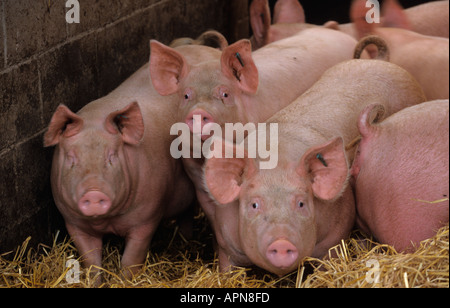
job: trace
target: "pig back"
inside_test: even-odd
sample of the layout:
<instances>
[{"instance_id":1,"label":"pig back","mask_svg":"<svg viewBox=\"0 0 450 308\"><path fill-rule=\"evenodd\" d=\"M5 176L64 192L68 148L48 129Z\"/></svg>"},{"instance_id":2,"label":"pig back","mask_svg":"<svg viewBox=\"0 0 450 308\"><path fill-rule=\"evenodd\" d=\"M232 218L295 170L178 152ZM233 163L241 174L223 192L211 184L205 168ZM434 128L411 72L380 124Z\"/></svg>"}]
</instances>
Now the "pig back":
<instances>
[{"instance_id":1,"label":"pig back","mask_svg":"<svg viewBox=\"0 0 450 308\"><path fill-rule=\"evenodd\" d=\"M254 122L265 121L277 112L291 103L313 85L327 69L339 63L353 58L353 54L357 41L348 35L334 30L319 28L312 28L301 32L294 36L269 44L253 53L253 58L259 74L259 85L257 94L258 102L257 106L250 116Z\"/></svg>"},{"instance_id":2,"label":"pig back","mask_svg":"<svg viewBox=\"0 0 450 308\"><path fill-rule=\"evenodd\" d=\"M374 103L382 104L386 110L386 116L405 108L424 102L425 97L421 88L415 79L407 72L396 65L387 62L376 60L351 60L337 65L325 72L321 79L309 90L290 105L273 116L268 123L279 123L279 144L281 153L285 152L289 159L297 159L298 155L292 144L296 140L301 143L317 144L335 137L340 136L344 138L344 143L348 144L360 135L357 126L358 118L362 110L367 106ZM349 151L349 160L353 160L353 153Z\"/></svg>"}]
</instances>

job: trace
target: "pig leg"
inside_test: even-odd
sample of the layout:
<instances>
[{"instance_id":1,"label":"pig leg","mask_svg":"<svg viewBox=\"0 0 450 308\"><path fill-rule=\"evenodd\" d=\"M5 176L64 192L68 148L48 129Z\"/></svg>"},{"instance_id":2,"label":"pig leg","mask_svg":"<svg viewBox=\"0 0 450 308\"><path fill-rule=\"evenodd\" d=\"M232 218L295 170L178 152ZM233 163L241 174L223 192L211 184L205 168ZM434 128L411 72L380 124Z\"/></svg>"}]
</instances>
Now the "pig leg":
<instances>
[{"instance_id":1,"label":"pig leg","mask_svg":"<svg viewBox=\"0 0 450 308\"><path fill-rule=\"evenodd\" d=\"M71 237L74 241L76 247L83 261L83 266L87 268L92 266L101 267L102 261L102 238L100 237L91 235L84 232L73 226L67 225L68 231Z\"/></svg>"},{"instance_id":2,"label":"pig leg","mask_svg":"<svg viewBox=\"0 0 450 308\"><path fill-rule=\"evenodd\" d=\"M82 231L75 227L70 225L66 225L67 229L70 235L73 240L82 260L83 267L88 268L90 277L93 282L93 286L97 287L101 285L102 280L101 276L96 277L100 270L102 263L102 237L91 235Z\"/></svg>"},{"instance_id":3,"label":"pig leg","mask_svg":"<svg viewBox=\"0 0 450 308\"><path fill-rule=\"evenodd\" d=\"M233 270L233 265L230 260L230 256L226 253L224 249L223 249L218 245L217 244L218 248L219 268L222 273L228 272Z\"/></svg>"},{"instance_id":4,"label":"pig leg","mask_svg":"<svg viewBox=\"0 0 450 308\"><path fill-rule=\"evenodd\" d=\"M140 270L145 260L150 247L150 243L153 236L156 230L158 223L153 223L155 224L148 225L132 230L132 232L127 235L126 240L126 244L124 253L122 257L122 263L123 273L126 278L130 278Z\"/></svg>"}]
</instances>

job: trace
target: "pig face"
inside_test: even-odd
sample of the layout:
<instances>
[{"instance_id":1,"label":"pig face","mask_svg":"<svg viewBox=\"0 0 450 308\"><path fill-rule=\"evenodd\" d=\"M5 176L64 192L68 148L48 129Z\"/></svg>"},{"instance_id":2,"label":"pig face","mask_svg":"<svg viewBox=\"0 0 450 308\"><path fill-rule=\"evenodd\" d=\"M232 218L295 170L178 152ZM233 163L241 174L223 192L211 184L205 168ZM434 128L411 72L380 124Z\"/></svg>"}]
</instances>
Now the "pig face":
<instances>
[{"instance_id":1,"label":"pig face","mask_svg":"<svg viewBox=\"0 0 450 308\"><path fill-rule=\"evenodd\" d=\"M331 202L341 196L346 186L348 174L348 167L341 137L323 145L309 149L299 161L279 164L277 168L270 170L258 170L255 160L249 159L233 159L213 158L208 160L205 167L205 183L212 197L220 204L227 204L239 200L239 231L242 248L251 261L256 265L280 276L288 273L297 268L302 259L308 256L312 256L319 239L317 207L323 207L325 202Z\"/></svg>"},{"instance_id":2,"label":"pig face","mask_svg":"<svg viewBox=\"0 0 450 308\"><path fill-rule=\"evenodd\" d=\"M138 104L134 103L122 110L112 113L100 122L85 119L73 113L66 107L62 105L58 107L50 123L49 128L44 138L44 146L58 145L55 155L52 173L57 175L57 180L52 183L53 189L59 191L58 195L62 198L61 202L69 209L72 214L80 215L86 218L95 218L118 214L127 209L122 206L127 203L131 185L128 167L128 159L124 147L128 145L138 145L144 133L143 119Z\"/></svg>"},{"instance_id":3,"label":"pig face","mask_svg":"<svg viewBox=\"0 0 450 308\"><path fill-rule=\"evenodd\" d=\"M150 67L153 85L160 95L168 95L177 93L179 97L178 121L187 123L192 133L194 126L194 116L199 114L201 121L200 125L202 132L205 125L215 123L223 127L225 123L247 122L245 118L245 107L241 99L243 95L250 95L256 93L258 85L258 72L251 56L251 45L249 41L242 40L224 49L220 61L207 61L191 66L179 52L155 41L151 41L151 54ZM201 138L205 140L211 136L205 135Z\"/></svg>"}]
</instances>

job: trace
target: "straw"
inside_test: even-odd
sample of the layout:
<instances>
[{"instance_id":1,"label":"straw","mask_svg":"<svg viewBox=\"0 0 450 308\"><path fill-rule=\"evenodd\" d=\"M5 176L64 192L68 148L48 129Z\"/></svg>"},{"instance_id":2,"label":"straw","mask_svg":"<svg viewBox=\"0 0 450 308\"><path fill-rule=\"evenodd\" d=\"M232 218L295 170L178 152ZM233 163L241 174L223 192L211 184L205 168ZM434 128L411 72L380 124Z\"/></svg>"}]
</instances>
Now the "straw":
<instances>
[{"instance_id":1,"label":"straw","mask_svg":"<svg viewBox=\"0 0 450 308\"><path fill-rule=\"evenodd\" d=\"M187 240L179 233L177 228L172 225L156 239L142 269L130 279L124 278L120 270L120 262L122 246L111 241L104 245L103 258L103 268L81 269L79 282L74 282L67 276L73 268L66 267L67 260L82 262L70 238L59 239L59 233L56 234L51 247L41 244L35 249L29 246L30 238L26 239L16 251L0 255L0 287L13 288L84 288L96 286L106 288L296 288L449 288L449 226L444 227L432 238L423 242L414 253L397 253L393 247L376 243L355 233L349 238L330 250L329 256L323 260L308 258L300 265L297 271L281 278L256 268L237 268L228 273L220 273L217 258L212 249L212 235L209 229L203 226L197 229L197 239ZM102 278L98 285L98 277Z\"/></svg>"}]
</instances>

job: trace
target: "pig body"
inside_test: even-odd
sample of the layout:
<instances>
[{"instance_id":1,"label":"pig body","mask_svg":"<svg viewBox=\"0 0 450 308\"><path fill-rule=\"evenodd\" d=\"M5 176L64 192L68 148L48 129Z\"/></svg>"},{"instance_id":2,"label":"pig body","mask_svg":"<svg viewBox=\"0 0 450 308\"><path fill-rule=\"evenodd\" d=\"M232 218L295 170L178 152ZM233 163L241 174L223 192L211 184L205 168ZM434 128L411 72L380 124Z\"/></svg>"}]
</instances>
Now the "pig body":
<instances>
[{"instance_id":1,"label":"pig body","mask_svg":"<svg viewBox=\"0 0 450 308\"><path fill-rule=\"evenodd\" d=\"M375 116L381 108L377 105L370 106L362 112L359 122L359 127L362 137L358 153L352 168L352 173L355 180L355 190L359 227L382 243L392 245L399 251L408 250L418 246L419 242L432 237L438 229L449 222L449 101L445 100L429 102L405 109L378 123L372 123Z\"/></svg>"},{"instance_id":2,"label":"pig body","mask_svg":"<svg viewBox=\"0 0 450 308\"><path fill-rule=\"evenodd\" d=\"M185 211L192 202L194 197L192 185L184 171L181 163L170 156L169 148L173 137L169 135L170 127L175 121L173 99L160 97L152 87L148 63L110 94L85 106L76 115L63 105L58 108L53 117L44 138L44 146L56 145L51 175L52 189L55 202L65 220L67 228L86 266L94 265L100 267L102 262L102 238L104 234L112 233L125 238L126 245L122 260L122 266L127 269L136 270L133 266L142 264L147 254L151 239L159 223L162 218L177 215Z\"/></svg>"},{"instance_id":3,"label":"pig body","mask_svg":"<svg viewBox=\"0 0 450 308\"><path fill-rule=\"evenodd\" d=\"M349 164L353 160L354 150L345 151L344 147L357 137L359 133L356 125L359 114L363 108L374 101L383 104L389 114L409 106L423 102L425 98L420 87L410 74L395 65L380 60L351 60L329 69L315 85L290 105L270 118L266 124L278 124L278 164L274 170L259 169L260 158L210 158L205 165L205 183L211 195L219 204L216 208L220 215L215 214L217 233L222 233L223 241L221 249L226 257L220 259L220 266L243 265L233 252L239 252L238 257L246 256L246 261L282 276L295 269L305 256L323 257L331 247L339 243L341 239L347 237L355 222L355 206L351 187L347 183L349 176ZM224 236L231 230L234 238Z\"/></svg>"},{"instance_id":4,"label":"pig body","mask_svg":"<svg viewBox=\"0 0 450 308\"><path fill-rule=\"evenodd\" d=\"M154 42L152 46L152 79L160 94L165 95L177 93L180 99L179 121L187 123L193 132L195 114L201 117L201 129L213 123L223 127L227 123L261 123L290 103L314 84L328 68L338 63L352 58L356 41L347 35L326 29L312 29L297 36L280 41L265 47L252 54L250 44L247 40L240 41L224 49L223 53L214 60L192 65L170 49ZM186 170L195 185L198 200L210 221L217 238L222 269L226 269L230 263L228 257L233 256L232 264L244 264L249 261L239 245L229 245L239 241L236 229L230 228L232 224L224 223L227 217L231 218L236 215L227 207L217 206L205 189L203 178L204 159L184 158L183 162ZM203 141L211 136L202 134ZM165 70L165 66L170 66L171 70ZM239 206L230 206L236 210Z\"/></svg>"}]
</instances>

